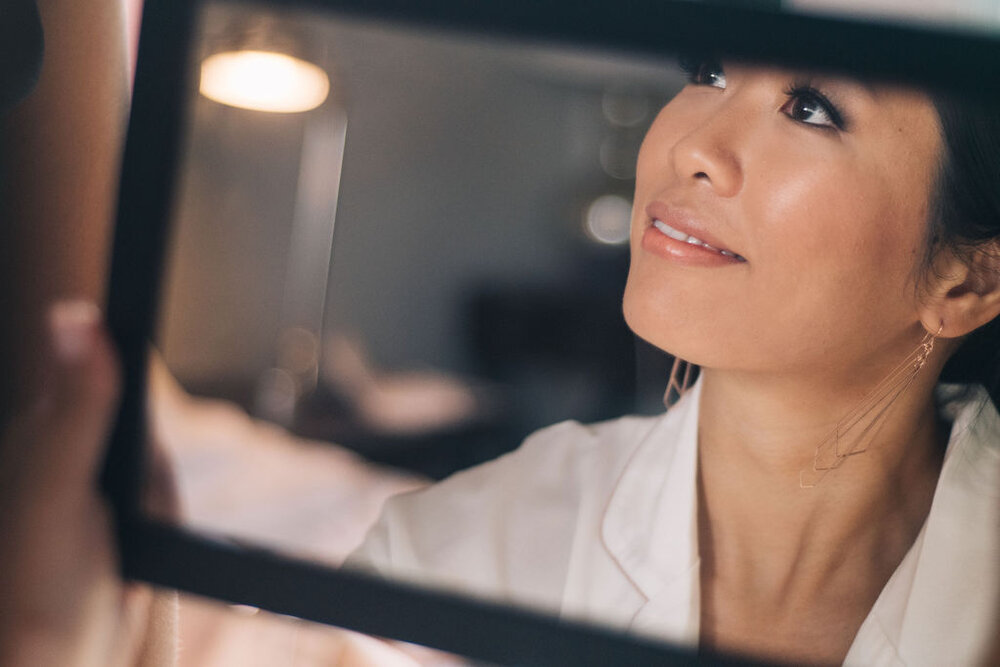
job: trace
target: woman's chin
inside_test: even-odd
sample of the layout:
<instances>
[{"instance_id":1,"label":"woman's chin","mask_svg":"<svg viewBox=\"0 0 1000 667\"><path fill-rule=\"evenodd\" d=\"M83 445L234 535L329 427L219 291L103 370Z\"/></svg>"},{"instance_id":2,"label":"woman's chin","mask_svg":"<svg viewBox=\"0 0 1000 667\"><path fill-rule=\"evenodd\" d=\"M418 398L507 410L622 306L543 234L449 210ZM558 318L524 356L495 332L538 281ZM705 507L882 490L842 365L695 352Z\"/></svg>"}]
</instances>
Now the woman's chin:
<instances>
[{"instance_id":1,"label":"woman's chin","mask_svg":"<svg viewBox=\"0 0 1000 667\"><path fill-rule=\"evenodd\" d=\"M647 291L638 289L630 282L625 291L622 310L626 324L636 336L666 353L697 363L694 358L707 360L711 356L711 350L706 350L706 345L716 338L718 331L713 318L704 325L699 325L691 316L690 309L679 303L669 294L660 294L651 299ZM720 342L720 347L728 347L724 342Z\"/></svg>"},{"instance_id":2,"label":"woman's chin","mask_svg":"<svg viewBox=\"0 0 1000 667\"><path fill-rule=\"evenodd\" d=\"M700 356L685 339L683 332L677 331L676 322L668 323L650 314L647 309L639 308L629 308L629 298L625 298L623 306L623 312L627 326L639 338L666 353L686 360L690 360L687 355L692 354Z\"/></svg>"}]
</instances>

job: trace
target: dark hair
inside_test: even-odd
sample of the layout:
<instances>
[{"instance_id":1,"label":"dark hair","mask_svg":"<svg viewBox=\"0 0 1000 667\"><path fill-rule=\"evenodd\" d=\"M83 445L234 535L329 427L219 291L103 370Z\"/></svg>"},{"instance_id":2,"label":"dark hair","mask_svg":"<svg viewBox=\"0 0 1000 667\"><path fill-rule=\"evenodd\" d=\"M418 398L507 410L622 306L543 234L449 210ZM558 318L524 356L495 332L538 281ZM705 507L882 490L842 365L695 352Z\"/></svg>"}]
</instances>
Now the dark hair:
<instances>
[{"instance_id":1,"label":"dark hair","mask_svg":"<svg viewBox=\"0 0 1000 667\"><path fill-rule=\"evenodd\" d=\"M950 250L966 262L972 262L978 253L1000 253L1000 222L1000 105L982 100L963 99L945 95L934 95L933 99L940 119L944 146L937 179L929 228L928 263L939 250ZM1000 316L969 334L945 366L941 377L943 381L982 385L987 390L994 405L1000 408ZM989 263L997 268L1000 263Z\"/></svg>"}]
</instances>

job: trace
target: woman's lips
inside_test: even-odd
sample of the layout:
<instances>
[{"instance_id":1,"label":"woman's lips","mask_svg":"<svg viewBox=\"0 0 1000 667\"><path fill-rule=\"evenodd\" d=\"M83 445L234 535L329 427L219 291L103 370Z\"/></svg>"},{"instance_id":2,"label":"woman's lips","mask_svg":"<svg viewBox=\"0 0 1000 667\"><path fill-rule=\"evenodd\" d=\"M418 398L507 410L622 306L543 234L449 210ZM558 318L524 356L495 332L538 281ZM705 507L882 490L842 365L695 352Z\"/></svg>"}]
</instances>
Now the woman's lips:
<instances>
[{"instance_id":1,"label":"woman's lips","mask_svg":"<svg viewBox=\"0 0 1000 667\"><path fill-rule=\"evenodd\" d=\"M725 255L713 248L676 239L664 233L654 225L649 225L643 235L641 241L642 249L670 261L684 265L709 267L714 266L725 266L742 263L743 259L734 255Z\"/></svg>"},{"instance_id":2,"label":"woman's lips","mask_svg":"<svg viewBox=\"0 0 1000 667\"><path fill-rule=\"evenodd\" d=\"M744 259L736 254L724 249L717 248L697 238L693 235L689 235L671 227L661 220L657 219L653 221L653 227L669 237L692 245L700 246L728 257L741 259Z\"/></svg>"},{"instance_id":3,"label":"woman's lips","mask_svg":"<svg viewBox=\"0 0 1000 667\"><path fill-rule=\"evenodd\" d=\"M746 263L746 259L737 253L722 246L705 228L704 224L679 209L661 202L654 202L647 207L648 223L641 241L643 249L670 260L684 264L699 266L721 266L739 263Z\"/></svg>"}]
</instances>

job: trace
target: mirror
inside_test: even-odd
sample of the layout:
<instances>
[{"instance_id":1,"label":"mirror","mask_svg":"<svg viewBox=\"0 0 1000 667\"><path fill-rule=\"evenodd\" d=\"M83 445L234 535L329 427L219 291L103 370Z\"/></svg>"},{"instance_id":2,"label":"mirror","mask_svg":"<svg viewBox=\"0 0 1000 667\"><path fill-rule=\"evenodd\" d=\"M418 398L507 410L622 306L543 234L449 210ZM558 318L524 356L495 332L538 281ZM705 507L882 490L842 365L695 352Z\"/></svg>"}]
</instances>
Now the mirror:
<instances>
[{"instance_id":1,"label":"mirror","mask_svg":"<svg viewBox=\"0 0 1000 667\"><path fill-rule=\"evenodd\" d=\"M640 443L655 441L664 423L694 443L698 422L664 419L664 394L675 360L632 334L622 318L639 147L660 110L693 78L711 94L724 74L711 60L680 66L675 57L604 47L581 28L578 41L541 39L512 29L484 34L374 19L345 11L279 8L228 1L194 5L194 30L179 115L183 122L167 225L161 292L153 329L153 354L130 367L133 379L148 368L149 431L176 474L181 510L165 521L243 556L245 547L343 572L374 573L418 590L467 597L504 609L528 610L538 628L553 617L592 624L588 633L629 631L637 646L650 639L691 648L698 643L697 512L664 512L624 500L624 487L664 501L649 470L683 477L676 501L696 508L697 453L639 461ZM802 133L789 148L812 147L840 119L829 99L811 93L780 116ZM669 228L654 245L682 241L702 264L740 265L747 239L732 246ZM664 575L631 558L678 534L692 547ZM793 654L732 641L723 647L774 658ZM428 495L402 495L445 480ZM817 10L820 4L802 2L788 12Z\"/></svg>"},{"instance_id":2,"label":"mirror","mask_svg":"<svg viewBox=\"0 0 1000 667\"><path fill-rule=\"evenodd\" d=\"M643 135L662 103L682 87L686 77L673 62L485 39L319 15L210 3L201 15L172 228L152 381L155 432L175 464L186 526L335 564L358 544L388 494L424 485L512 450L537 429L569 419L593 422L627 413L661 411L665 357L634 339L620 316L636 155ZM321 84L313 108L298 112L263 111L252 90L279 91L295 71L263 83L267 65L250 61L251 77L227 79L250 87L244 102L212 89L211 68L221 57L248 58L268 50L319 67Z\"/></svg>"},{"instance_id":3,"label":"mirror","mask_svg":"<svg viewBox=\"0 0 1000 667\"><path fill-rule=\"evenodd\" d=\"M636 157L643 135L660 107L687 81L676 62L398 27L320 14L208 2L199 17L184 136L150 388L155 438L169 456L178 481L184 528L336 566L361 542L389 495L421 487L515 449L532 431L567 420L594 422L629 413L660 413L669 358L633 337L621 317ZM287 95L306 98L303 111L264 111L284 103L275 93L296 76L295 64L316 66L318 92L310 99L307 78ZM553 611L551 604L515 594L500 596L434 577L417 576L412 583ZM252 74L219 75L232 89L214 88L213 67L239 67L244 57ZM279 53L273 82L264 80L272 64L250 60L264 52Z\"/></svg>"}]
</instances>

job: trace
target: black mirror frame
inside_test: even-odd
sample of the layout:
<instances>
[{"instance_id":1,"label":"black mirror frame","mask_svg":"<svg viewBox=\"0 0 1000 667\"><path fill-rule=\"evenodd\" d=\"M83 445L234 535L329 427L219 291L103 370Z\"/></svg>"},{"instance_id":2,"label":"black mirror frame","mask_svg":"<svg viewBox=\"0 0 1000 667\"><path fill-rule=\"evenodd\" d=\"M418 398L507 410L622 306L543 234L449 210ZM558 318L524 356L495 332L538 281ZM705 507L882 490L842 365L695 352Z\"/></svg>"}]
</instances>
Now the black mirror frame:
<instances>
[{"instance_id":1,"label":"black mirror frame","mask_svg":"<svg viewBox=\"0 0 1000 667\"><path fill-rule=\"evenodd\" d=\"M533 665L674 664L751 664L743 659L708 656L582 624L565 622L537 613L418 588L216 541L143 516L139 501L147 432L145 419L147 356L160 298L160 284L185 113L189 56L199 0L146 0L123 169L107 302L109 325L121 355L125 378L122 405L108 451L102 484L114 507L122 570L125 577L385 637L422 644L493 663ZM1000 39L984 34L835 19L681 0L489 0L268 0L270 8L325 9L347 15L528 40L591 46L637 54L668 55L691 50L897 79L949 92L1000 99L1000 77L982 77L982 72L1000 72Z\"/></svg>"}]
</instances>

